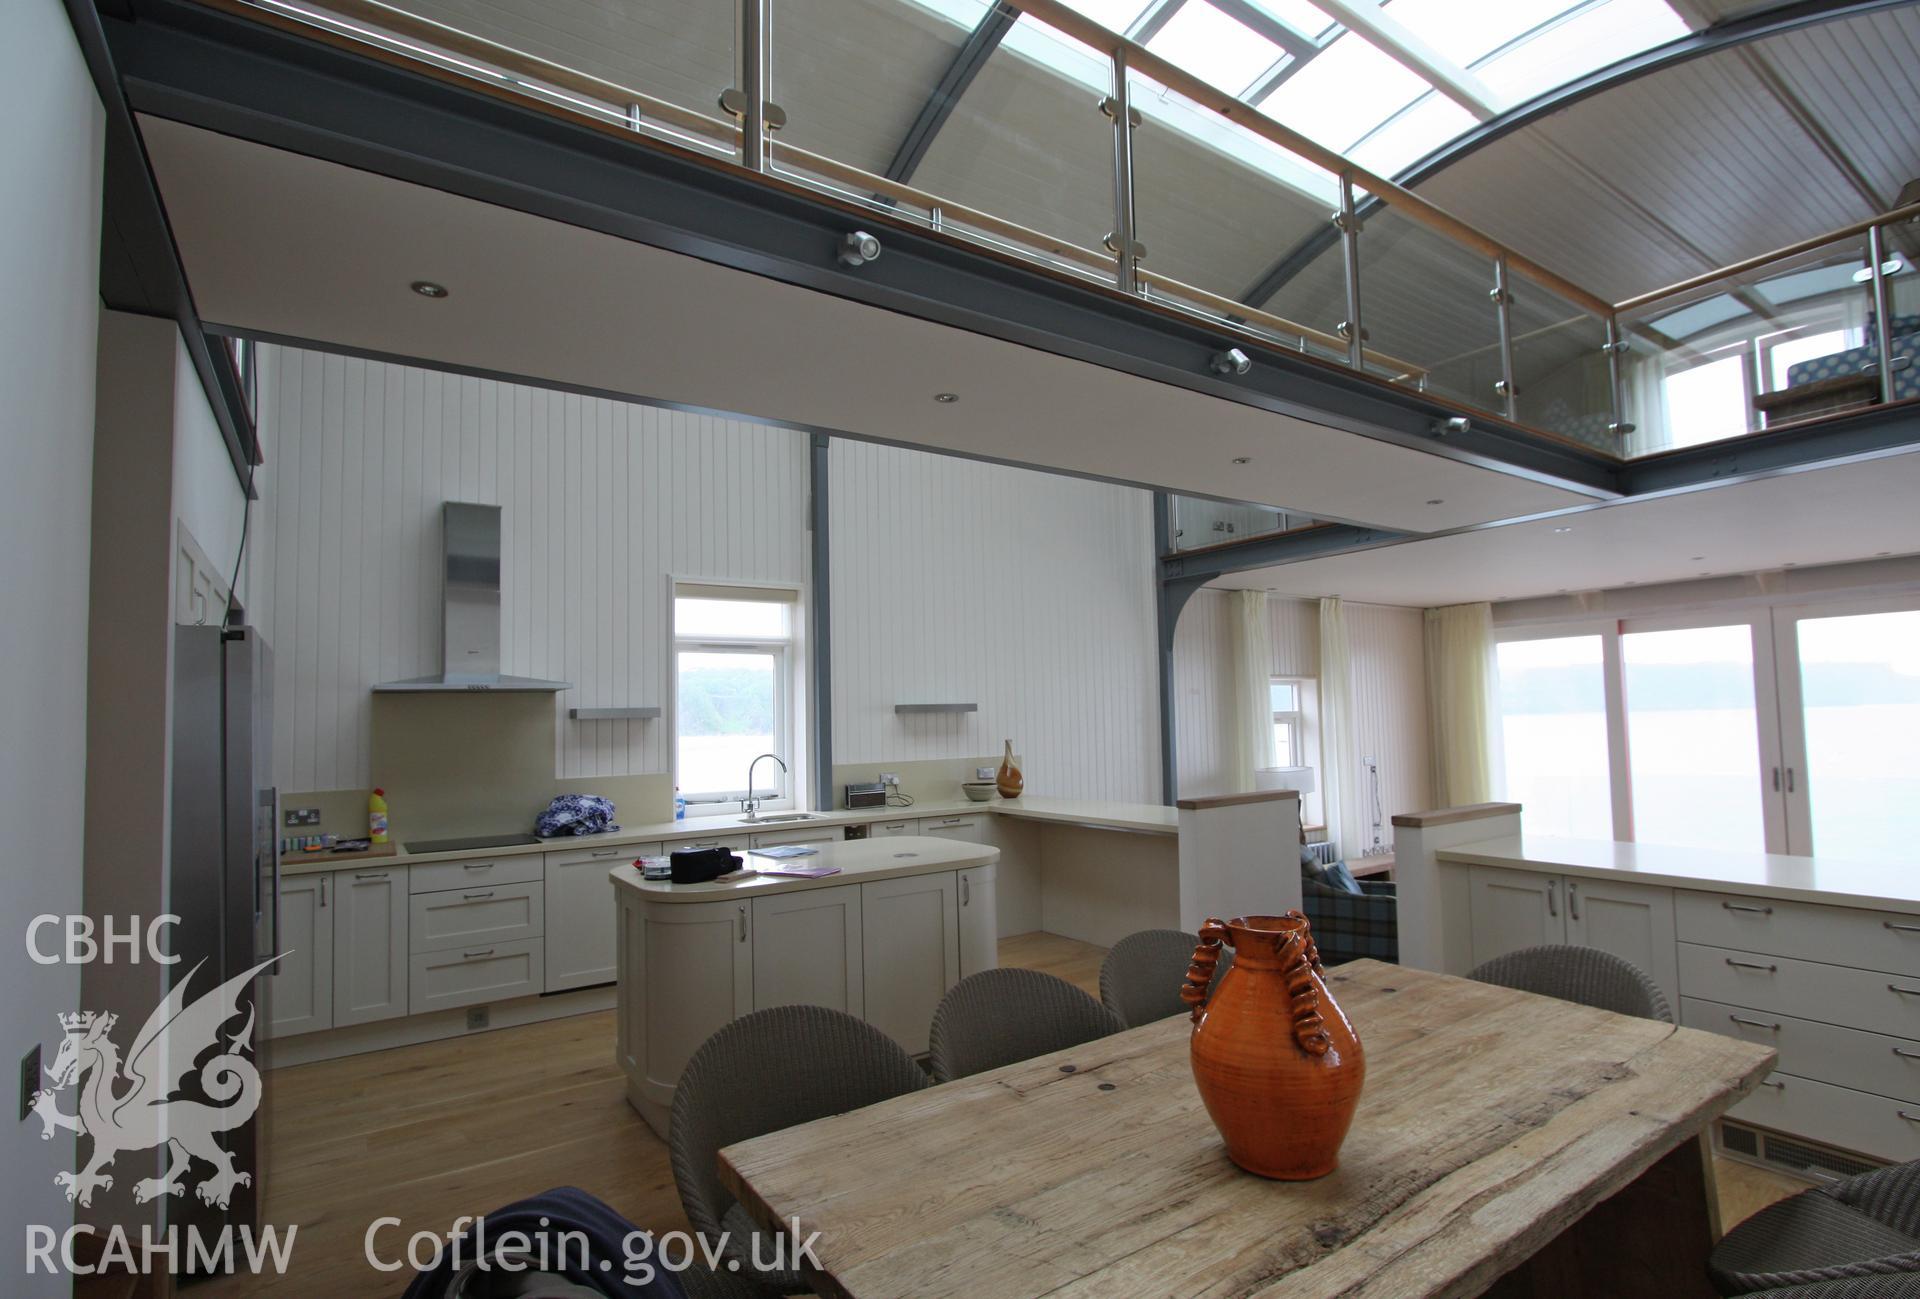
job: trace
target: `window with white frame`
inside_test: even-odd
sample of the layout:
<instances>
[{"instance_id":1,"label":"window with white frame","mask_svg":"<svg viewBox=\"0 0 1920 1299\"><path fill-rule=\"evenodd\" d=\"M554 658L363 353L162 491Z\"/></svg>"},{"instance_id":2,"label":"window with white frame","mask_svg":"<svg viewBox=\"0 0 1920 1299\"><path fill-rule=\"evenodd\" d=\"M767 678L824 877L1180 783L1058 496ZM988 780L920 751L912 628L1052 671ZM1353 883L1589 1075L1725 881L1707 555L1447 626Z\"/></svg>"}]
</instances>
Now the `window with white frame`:
<instances>
[{"instance_id":1,"label":"window with white frame","mask_svg":"<svg viewBox=\"0 0 1920 1299\"><path fill-rule=\"evenodd\" d=\"M1294 767L1310 765L1305 759L1306 714L1303 682L1287 678L1276 678L1270 681L1274 761L1277 766Z\"/></svg>"},{"instance_id":2,"label":"window with white frame","mask_svg":"<svg viewBox=\"0 0 1920 1299\"><path fill-rule=\"evenodd\" d=\"M680 796L692 804L737 802L751 797L770 807L793 806L796 721L794 675L798 593L790 589L677 584L673 604L674 672L674 778ZM761 761L748 790L749 768L757 756L768 752L781 761Z\"/></svg>"}]
</instances>

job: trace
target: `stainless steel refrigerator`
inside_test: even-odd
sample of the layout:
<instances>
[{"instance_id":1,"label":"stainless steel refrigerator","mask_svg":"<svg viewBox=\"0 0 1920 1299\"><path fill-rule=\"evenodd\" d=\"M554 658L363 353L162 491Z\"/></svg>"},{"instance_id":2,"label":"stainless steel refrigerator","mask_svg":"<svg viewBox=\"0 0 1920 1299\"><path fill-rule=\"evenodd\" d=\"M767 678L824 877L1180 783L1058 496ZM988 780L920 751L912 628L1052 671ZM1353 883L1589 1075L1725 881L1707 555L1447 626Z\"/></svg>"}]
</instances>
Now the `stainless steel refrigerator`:
<instances>
[{"instance_id":1,"label":"stainless steel refrigerator","mask_svg":"<svg viewBox=\"0 0 1920 1299\"><path fill-rule=\"evenodd\" d=\"M183 980L198 966L189 996L201 995L271 956L277 947L278 797L271 778L271 653L256 628L176 627L172 725L170 911L181 918L173 932L173 980ZM206 1204L194 1193L172 1198L168 1222L194 1227L208 1240L226 1226L259 1225L264 1193L265 1097L252 1120L222 1135L222 1144L252 1183L235 1189L227 1209ZM241 1001L242 1015L252 1011L253 1060L267 1082L260 1042L270 1019L271 969ZM236 1016L226 1030L237 1033L246 1021Z\"/></svg>"}]
</instances>

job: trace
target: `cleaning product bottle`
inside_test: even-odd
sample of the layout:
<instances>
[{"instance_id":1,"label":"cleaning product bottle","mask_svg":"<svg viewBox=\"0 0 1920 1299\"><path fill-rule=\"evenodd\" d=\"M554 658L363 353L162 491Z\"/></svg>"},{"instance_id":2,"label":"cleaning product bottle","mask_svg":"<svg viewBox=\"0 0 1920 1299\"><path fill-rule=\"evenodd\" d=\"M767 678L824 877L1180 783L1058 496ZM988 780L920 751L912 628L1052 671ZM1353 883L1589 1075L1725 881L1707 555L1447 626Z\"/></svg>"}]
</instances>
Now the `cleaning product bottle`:
<instances>
[{"instance_id":1,"label":"cleaning product bottle","mask_svg":"<svg viewBox=\"0 0 1920 1299\"><path fill-rule=\"evenodd\" d=\"M375 788L369 800L369 838L373 844L384 844L389 842L388 823L388 806L383 789Z\"/></svg>"},{"instance_id":2,"label":"cleaning product bottle","mask_svg":"<svg viewBox=\"0 0 1920 1299\"><path fill-rule=\"evenodd\" d=\"M679 787L675 786L675 805L674 820L679 821L686 819L687 801L679 794Z\"/></svg>"}]
</instances>

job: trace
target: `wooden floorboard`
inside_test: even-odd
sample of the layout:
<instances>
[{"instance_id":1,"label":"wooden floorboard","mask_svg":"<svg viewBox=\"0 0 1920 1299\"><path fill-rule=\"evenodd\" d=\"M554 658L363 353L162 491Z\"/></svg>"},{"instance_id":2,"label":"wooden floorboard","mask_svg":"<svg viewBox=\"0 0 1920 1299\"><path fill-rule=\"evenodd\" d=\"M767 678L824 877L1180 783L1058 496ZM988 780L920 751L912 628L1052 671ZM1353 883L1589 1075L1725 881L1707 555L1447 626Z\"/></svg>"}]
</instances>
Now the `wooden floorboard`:
<instances>
[{"instance_id":1,"label":"wooden floorboard","mask_svg":"<svg viewBox=\"0 0 1920 1299\"><path fill-rule=\"evenodd\" d=\"M239 1297L397 1296L409 1275L376 1273L363 1262L363 1239L373 1219L395 1215L404 1225L379 1237L389 1259L415 1230L444 1233L457 1217L482 1213L555 1186L578 1186L602 1198L637 1225L657 1233L688 1228L673 1182L667 1149L626 1103L623 1078L614 1061L614 1013L606 1011L273 1071L266 1106L271 1160L266 1185L266 1222L300 1229L288 1276L220 1278L185 1289L186 1299ZM1001 940L1000 963L1052 972L1097 996L1103 947L1037 932ZM1767 1170L1715 1160L1722 1219L1730 1225L1805 1184Z\"/></svg>"}]
</instances>

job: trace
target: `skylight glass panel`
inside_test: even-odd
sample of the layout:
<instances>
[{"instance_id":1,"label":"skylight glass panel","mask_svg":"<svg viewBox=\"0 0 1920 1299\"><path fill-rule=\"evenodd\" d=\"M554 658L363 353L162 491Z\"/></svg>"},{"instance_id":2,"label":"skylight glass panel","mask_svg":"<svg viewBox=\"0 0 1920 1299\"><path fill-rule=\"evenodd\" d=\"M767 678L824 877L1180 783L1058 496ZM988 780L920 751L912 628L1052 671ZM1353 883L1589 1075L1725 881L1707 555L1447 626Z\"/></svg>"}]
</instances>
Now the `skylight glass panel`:
<instances>
[{"instance_id":1,"label":"skylight glass panel","mask_svg":"<svg viewBox=\"0 0 1920 1299\"><path fill-rule=\"evenodd\" d=\"M1683 339L1719 325L1751 315L1750 308L1728 294L1720 294L1707 299L1650 319L1648 323L1668 338Z\"/></svg>"},{"instance_id":2,"label":"skylight glass panel","mask_svg":"<svg viewBox=\"0 0 1920 1299\"><path fill-rule=\"evenodd\" d=\"M1336 25L1335 20L1315 5L1303 0L1253 0L1254 4L1302 35L1317 39L1323 37Z\"/></svg>"},{"instance_id":3,"label":"skylight glass panel","mask_svg":"<svg viewBox=\"0 0 1920 1299\"><path fill-rule=\"evenodd\" d=\"M1004 48L1027 58L1053 72L1104 94L1108 93L1111 83L1110 64L1106 56L1055 30L1023 14L1009 30L1002 43Z\"/></svg>"},{"instance_id":4,"label":"skylight glass panel","mask_svg":"<svg viewBox=\"0 0 1920 1299\"><path fill-rule=\"evenodd\" d=\"M1579 6L1575 0L1393 0L1385 6L1388 13L1439 53L1463 68Z\"/></svg>"},{"instance_id":5,"label":"skylight glass panel","mask_svg":"<svg viewBox=\"0 0 1920 1299\"><path fill-rule=\"evenodd\" d=\"M1430 92L1415 103L1371 133L1351 149L1348 156L1363 167L1380 174L1393 175L1474 127L1478 120L1466 109L1436 92Z\"/></svg>"},{"instance_id":6,"label":"skylight glass panel","mask_svg":"<svg viewBox=\"0 0 1920 1299\"><path fill-rule=\"evenodd\" d=\"M1116 33L1125 34L1144 12L1149 0L1063 0L1066 4L1086 17Z\"/></svg>"},{"instance_id":7,"label":"skylight glass panel","mask_svg":"<svg viewBox=\"0 0 1920 1299\"><path fill-rule=\"evenodd\" d=\"M1689 29L1665 0L1612 0L1575 15L1474 69L1499 98L1503 107L1511 107L1610 64L1687 34Z\"/></svg>"},{"instance_id":8,"label":"skylight glass panel","mask_svg":"<svg viewBox=\"0 0 1920 1299\"><path fill-rule=\"evenodd\" d=\"M1258 105L1265 114L1328 148L1342 153L1430 89L1426 81L1351 32L1340 36L1286 80Z\"/></svg>"},{"instance_id":9,"label":"skylight glass panel","mask_svg":"<svg viewBox=\"0 0 1920 1299\"><path fill-rule=\"evenodd\" d=\"M1146 48L1230 95L1238 96L1284 55L1283 49L1203 0L1187 0L1148 44Z\"/></svg>"}]
</instances>

